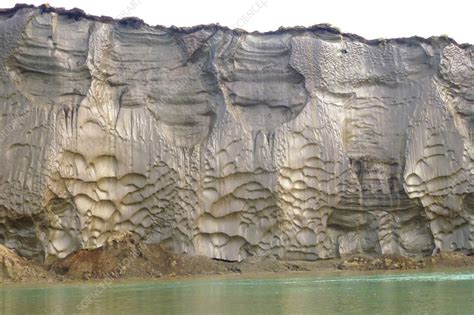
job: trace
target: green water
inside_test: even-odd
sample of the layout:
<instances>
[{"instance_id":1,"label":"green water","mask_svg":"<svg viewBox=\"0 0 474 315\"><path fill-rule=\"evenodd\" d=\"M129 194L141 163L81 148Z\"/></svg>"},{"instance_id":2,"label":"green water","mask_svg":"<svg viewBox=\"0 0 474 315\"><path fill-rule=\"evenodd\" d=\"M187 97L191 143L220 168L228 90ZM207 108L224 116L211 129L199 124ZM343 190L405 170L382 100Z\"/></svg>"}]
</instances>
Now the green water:
<instances>
[{"instance_id":1,"label":"green water","mask_svg":"<svg viewBox=\"0 0 474 315\"><path fill-rule=\"evenodd\" d=\"M216 278L212 279L164 280L152 282L130 282L112 283L107 287L103 283L69 284L39 287L28 287L12 286L0 288L0 311L5 314L70 314L81 313L81 304L85 313L104 314L331 314L339 313L360 314L474 314L474 271L464 272L412 273L399 274L339 275L287 275L263 278L235 279Z\"/></svg>"}]
</instances>

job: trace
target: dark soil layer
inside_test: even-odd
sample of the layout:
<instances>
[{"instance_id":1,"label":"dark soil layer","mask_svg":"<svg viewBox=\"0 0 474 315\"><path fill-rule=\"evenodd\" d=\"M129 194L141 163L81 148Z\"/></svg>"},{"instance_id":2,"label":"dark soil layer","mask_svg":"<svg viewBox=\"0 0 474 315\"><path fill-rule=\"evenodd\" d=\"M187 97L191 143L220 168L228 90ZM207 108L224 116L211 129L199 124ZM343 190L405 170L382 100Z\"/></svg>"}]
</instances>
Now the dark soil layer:
<instances>
[{"instance_id":1,"label":"dark soil layer","mask_svg":"<svg viewBox=\"0 0 474 315\"><path fill-rule=\"evenodd\" d=\"M358 270L401 270L443 268L451 267L466 268L474 268L474 256L467 256L459 252L446 252L419 260L400 256L390 255L378 257L353 257L349 259L338 259L314 261L284 261L271 257L257 257L248 259L242 262L229 262L216 260L201 256L192 256L173 254L159 245L149 245L138 242L128 235L124 235L121 239L116 239L97 249L91 250L82 250L74 253L47 266L40 265L19 256L13 251L0 245L1 276L0 282L4 283L21 282L46 282L70 280L113 279L139 278L146 279L166 277L239 273L246 274L273 272L277 273L305 271Z\"/></svg>"}]
</instances>

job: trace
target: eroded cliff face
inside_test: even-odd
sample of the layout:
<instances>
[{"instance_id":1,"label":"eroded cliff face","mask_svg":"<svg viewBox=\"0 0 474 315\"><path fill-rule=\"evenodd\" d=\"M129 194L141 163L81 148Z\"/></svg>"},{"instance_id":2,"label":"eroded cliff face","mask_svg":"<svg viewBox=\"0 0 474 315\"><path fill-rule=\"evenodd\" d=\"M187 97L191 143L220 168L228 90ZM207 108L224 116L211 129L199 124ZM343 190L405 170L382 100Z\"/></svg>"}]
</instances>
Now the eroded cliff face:
<instances>
[{"instance_id":1,"label":"eroded cliff face","mask_svg":"<svg viewBox=\"0 0 474 315\"><path fill-rule=\"evenodd\" d=\"M310 28L285 29L265 34L231 30L217 26L204 26L188 29L149 27L136 19L114 20L87 16L78 11L64 11L43 7L20 7L0 12L0 123L0 242L24 255L39 260L61 258L78 249L99 247L116 235L128 230L148 243L162 243L175 251L228 260L241 260L253 255L276 255L281 258L307 260L345 256L360 253L373 254L430 255L433 251L474 250L474 47L458 44L447 38L417 38L370 41L320 25Z\"/></svg>"}]
</instances>

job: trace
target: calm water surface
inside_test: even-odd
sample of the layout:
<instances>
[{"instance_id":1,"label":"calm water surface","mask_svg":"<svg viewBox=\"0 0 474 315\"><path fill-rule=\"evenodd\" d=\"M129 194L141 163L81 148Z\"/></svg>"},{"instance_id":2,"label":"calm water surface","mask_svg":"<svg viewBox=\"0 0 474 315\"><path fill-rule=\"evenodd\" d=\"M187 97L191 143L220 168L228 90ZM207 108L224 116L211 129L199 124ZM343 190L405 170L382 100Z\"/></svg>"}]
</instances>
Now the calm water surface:
<instances>
[{"instance_id":1,"label":"calm water surface","mask_svg":"<svg viewBox=\"0 0 474 315\"><path fill-rule=\"evenodd\" d=\"M228 279L222 278L182 280L164 280L152 282L126 282L114 283L107 289L101 291L100 282L83 284L68 284L38 287L6 286L0 288L0 311L4 314L81 314L81 304L85 313L102 314L331 314L339 313L356 314L474 314L474 270L462 272L411 273L354 275L287 275L272 277L241 279Z\"/></svg>"}]
</instances>

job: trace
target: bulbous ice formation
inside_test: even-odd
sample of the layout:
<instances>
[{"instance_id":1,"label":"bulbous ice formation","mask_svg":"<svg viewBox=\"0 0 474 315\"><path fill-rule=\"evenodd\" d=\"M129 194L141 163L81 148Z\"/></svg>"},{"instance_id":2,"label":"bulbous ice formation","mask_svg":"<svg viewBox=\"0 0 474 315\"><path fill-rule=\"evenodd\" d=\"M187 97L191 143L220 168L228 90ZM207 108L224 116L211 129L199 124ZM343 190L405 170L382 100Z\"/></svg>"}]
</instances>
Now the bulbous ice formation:
<instances>
[{"instance_id":1,"label":"bulbous ice formation","mask_svg":"<svg viewBox=\"0 0 474 315\"><path fill-rule=\"evenodd\" d=\"M275 255L284 259L316 259L348 256L359 253L419 256L442 250L474 251L474 48L468 44L460 45L447 38L415 38L369 41L354 35L341 33L325 25L252 34L212 25L185 29L148 26L136 19L115 20L88 16L78 10L67 11L45 7L20 6L0 12L0 143L2 163L0 170L0 242L26 256L49 261L64 257L77 249L98 247L119 233L128 230L148 243L161 243L175 251L234 261L255 255Z\"/></svg>"}]
</instances>

